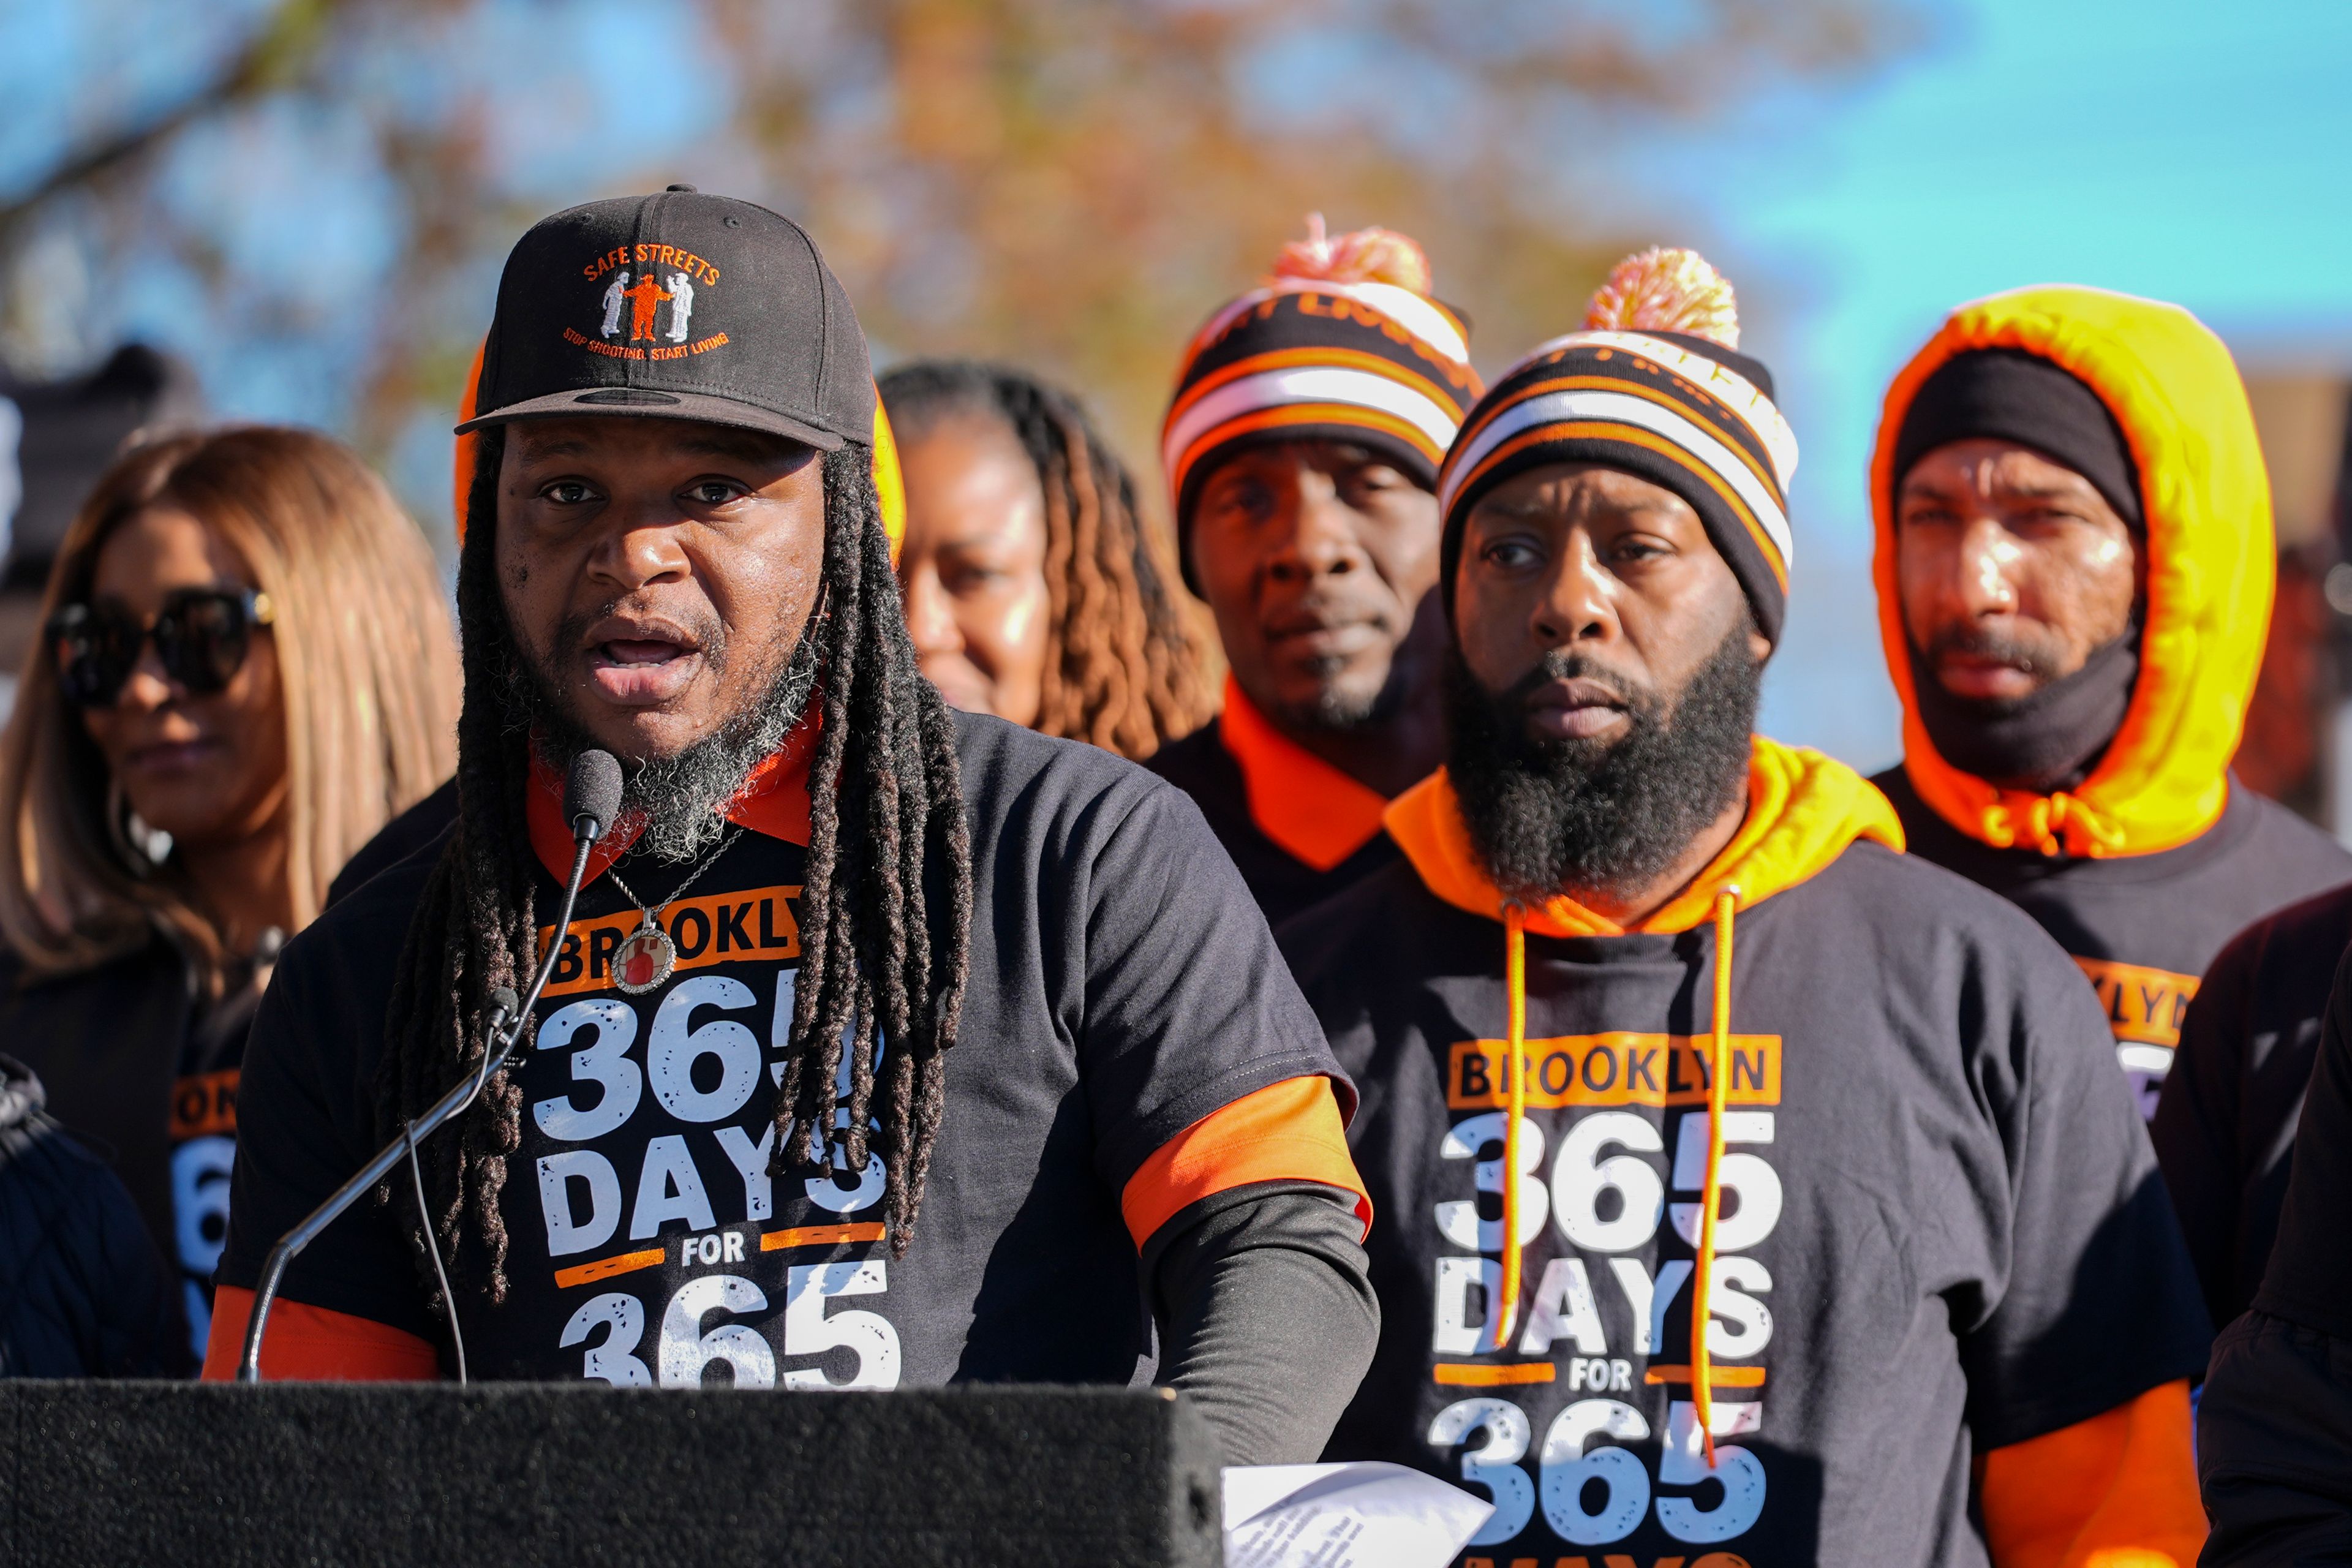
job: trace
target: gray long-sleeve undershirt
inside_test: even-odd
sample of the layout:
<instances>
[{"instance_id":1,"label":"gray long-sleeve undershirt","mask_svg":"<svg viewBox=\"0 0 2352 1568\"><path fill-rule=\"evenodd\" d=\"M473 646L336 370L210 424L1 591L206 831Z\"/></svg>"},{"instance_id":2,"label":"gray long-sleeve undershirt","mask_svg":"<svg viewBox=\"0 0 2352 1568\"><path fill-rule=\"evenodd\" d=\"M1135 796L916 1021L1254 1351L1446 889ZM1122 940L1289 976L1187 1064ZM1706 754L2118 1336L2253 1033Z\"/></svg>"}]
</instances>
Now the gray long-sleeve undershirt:
<instances>
[{"instance_id":1,"label":"gray long-sleeve undershirt","mask_svg":"<svg viewBox=\"0 0 2352 1568\"><path fill-rule=\"evenodd\" d=\"M1311 1182L1253 1184L1213 1195L1181 1210L1151 1237L1141 1261L1162 1340L1159 1382L1184 1393L1217 1431L1230 1466L1315 1461L1370 1364L1379 1338L1380 1318L1352 1194Z\"/></svg>"}]
</instances>

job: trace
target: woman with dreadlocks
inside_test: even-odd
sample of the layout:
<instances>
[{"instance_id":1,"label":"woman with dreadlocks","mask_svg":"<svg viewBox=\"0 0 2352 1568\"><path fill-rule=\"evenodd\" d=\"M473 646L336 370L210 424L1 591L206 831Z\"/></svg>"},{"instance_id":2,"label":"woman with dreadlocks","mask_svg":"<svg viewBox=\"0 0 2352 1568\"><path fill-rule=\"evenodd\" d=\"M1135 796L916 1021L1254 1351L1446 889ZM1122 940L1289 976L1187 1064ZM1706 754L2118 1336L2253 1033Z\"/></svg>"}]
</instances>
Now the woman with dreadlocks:
<instances>
[{"instance_id":1,"label":"woman with dreadlocks","mask_svg":"<svg viewBox=\"0 0 2352 1568\"><path fill-rule=\"evenodd\" d=\"M481 1058L488 996L558 953L520 1064L501 1072L421 1164L326 1233L289 1269L260 1363L271 1376L587 1378L620 1384L885 1388L971 1379L1128 1384L1157 1375L1196 1394L1238 1463L1313 1458L1370 1355L1378 1329L1360 1244L1366 1212L1340 1126L1349 1089L1232 869L1182 796L1117 757L947 707L919 674L905 631L876 481L874 392L855 314L803 231L761 208L680 189L574 208L535 226L509 257L475 393L477 438L457 590L465 680L454 826L337 903L287 949L254 1031L242 1084L242 1142L207 1373L233 1367L267 1247ZM544 929L572 857L559 784L570 759L593 748L622 759L625 794L566 930ZM691 275L695 339L604 337L596 300L621 267Z\"/></svg>"},{"instance_id":2,"label":"woman with dreadlocks","mask_svg":"<svg viewBox=\"0 0 2352 1568\"><path fill-rule=\"evenodd\" d=\"M1217 698L1202 669L1202 638L1174 590L1173 555L1140 514L1136 484L1075 398L1015 368L971 362L930 360L893 367L878 383L898 437L908 497L907 533L897 568L919 669L950 704L1141 759L1210 719Z\"/></svg>"}]
</instances>

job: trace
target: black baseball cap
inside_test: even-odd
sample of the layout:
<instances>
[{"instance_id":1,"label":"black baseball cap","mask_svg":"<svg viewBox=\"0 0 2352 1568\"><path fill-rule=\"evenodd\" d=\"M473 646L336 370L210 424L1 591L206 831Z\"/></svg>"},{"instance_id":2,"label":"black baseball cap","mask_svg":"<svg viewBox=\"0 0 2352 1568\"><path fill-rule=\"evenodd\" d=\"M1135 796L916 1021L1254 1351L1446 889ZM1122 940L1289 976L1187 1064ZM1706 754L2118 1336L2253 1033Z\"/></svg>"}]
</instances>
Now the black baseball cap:
<instances>
[{"instance_id":1,"label":"black baseball cap","mask_svg":"<svg viewBox=\"0 0 2352 1568\"><path fill-rule=\"evenodd\" d=\"M866 342L845 292L808 235L796 224L759 205L674 184L661 194L584 204L542 220L522 236L505 263L470 416L456 432L520 418L611 415L690 419L770 432L828 451L873 438L875 396Z\"/></svg>"}]
</instances>

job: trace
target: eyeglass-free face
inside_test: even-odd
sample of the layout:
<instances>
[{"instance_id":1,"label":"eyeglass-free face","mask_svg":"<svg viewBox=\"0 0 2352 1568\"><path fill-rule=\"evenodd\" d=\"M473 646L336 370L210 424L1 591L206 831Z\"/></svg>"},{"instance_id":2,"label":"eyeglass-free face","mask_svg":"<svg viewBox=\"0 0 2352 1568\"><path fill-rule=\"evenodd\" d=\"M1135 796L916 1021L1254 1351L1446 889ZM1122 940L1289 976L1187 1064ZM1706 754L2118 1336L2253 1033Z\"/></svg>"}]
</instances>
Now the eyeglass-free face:
<instances>
[{"instance_id":1,"label":"eyeglass-free face","mask_svg":"<svg viewBox=\"0 0 2352 1568\"><path fill-rule=\"evenodd\" d=\"M1034 727L1041 714L1051 635L1052 591L1045 574L1048 542L1045 497L1036 467L1008 424L983 415L940 420L900 447L908 504L908 527L897 566L908 625L921 672L952 706Z\"/></svg>"}]
</instances>

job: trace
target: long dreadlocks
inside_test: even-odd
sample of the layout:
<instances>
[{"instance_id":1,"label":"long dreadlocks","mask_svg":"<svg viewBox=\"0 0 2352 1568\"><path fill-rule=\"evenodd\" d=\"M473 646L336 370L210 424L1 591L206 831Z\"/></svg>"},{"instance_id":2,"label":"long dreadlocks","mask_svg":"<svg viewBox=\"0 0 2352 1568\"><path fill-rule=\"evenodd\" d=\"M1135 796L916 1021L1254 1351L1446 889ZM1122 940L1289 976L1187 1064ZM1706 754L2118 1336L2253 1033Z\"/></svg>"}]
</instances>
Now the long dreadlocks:
<instances>
[{"instance_id":1,"label":"long dreadlocks","mask_svg":"<svg viewBox=\"0 0 2352 1568\"><path fill-rule=\"evenodd\" d=\"M1174 574L1161 541L1143 521L1133 479L1075 398L1015 368L969 361L921 361L894 368L879 378L880 390L901 444L910 444L937 425L955 417L992 418L1008 427L1035 467L1045 500L1046 552L1044 570L1050 595L1046 664L1037 730L1140 759L1205 723L1217 706L1216 693L1203 671L1203 641L1169 585Z\"/></svg>"},{"instance_id":2,"label":"long dreadlocks","mask_svg":"<svg viewBox=\"0 0 2352 1568\"><path fill-rule=\"evenodd\" d=\"M917 670L892 571L866 447L853 444L824 458L825 541L821 597L803 637L816 639L822 727L809 772L810 832L800 926L802 962L775 1121L772 1171L819 1164L839 1153L853 1173L866 1166L869 1121L887 1173L883 1215L895 1257L909 1244L943 1108L946 1051L955 1040L966 980L973 889L950 713ZM497 481L505 439L494 426L478 441L457 584L465 685L458 738L459 829L432 870L410 924L386 1016L386 1047L376 1085L374 1136L387 1140L480 1058L488 995L498 986L524 990L540 948L526 805L532 742L501 701L502 669L523 656L507 619L494 569ZM494 1302L505 1300L508 1238L499 1202L520 1137L521 1089L501 1071L451 1135L424 1146L426 1199L440 1247ZM427 1255L425 1230L411 1227L421 1268ZM849 1068L845 1106L835 1089L845 1055Z\"/></svg>"}]
</instances>

